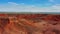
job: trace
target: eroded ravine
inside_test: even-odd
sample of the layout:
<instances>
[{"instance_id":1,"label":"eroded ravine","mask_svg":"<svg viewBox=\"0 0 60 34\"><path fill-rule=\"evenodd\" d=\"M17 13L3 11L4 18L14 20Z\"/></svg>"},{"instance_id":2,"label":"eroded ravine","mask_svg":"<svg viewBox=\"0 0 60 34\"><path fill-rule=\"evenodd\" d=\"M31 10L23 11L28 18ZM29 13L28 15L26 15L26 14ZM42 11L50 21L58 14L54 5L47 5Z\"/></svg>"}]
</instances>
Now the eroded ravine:
<instances>
[{"instance_id":1,"label":"eroded ravine","mask_svg":"<svg viewBox=\"0 0 60 34\"><path fill-rule=\"evenodd\" d=\"M60 15L46 14L0 14L0 34L60 34Z\"/></svg>"}]
</instances>

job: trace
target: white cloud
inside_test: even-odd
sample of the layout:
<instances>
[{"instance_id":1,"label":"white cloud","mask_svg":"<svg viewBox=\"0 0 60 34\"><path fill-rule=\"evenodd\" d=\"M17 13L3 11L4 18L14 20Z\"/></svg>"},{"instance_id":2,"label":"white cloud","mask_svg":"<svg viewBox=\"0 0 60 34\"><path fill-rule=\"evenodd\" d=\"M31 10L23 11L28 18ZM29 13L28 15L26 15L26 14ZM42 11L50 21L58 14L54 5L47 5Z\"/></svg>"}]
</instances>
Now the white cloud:
<instances>
[{"instance_id":1,"label":"white cloud","mask_svg":"<svg viewBox=\"0 0 60 34\"><path fill-rule=\"evenodd\" d=\"M16 5L20 5L14 2L8 2L8 4Z\"/></svg>"},{"instance_id":2,"label":"white cloud","mask_svg":"<svg viewBox=\"0 0 60 34\"><path fill-rule=\"evenodd\" d=\"M2 6L0 6L0 11L4 11L9 12L9 11L14 12L60 12L60 5L56 5L49 7L44 8L42 7L37 7L34 5L21 5L21 4L16 5L17 3L9 2L7 3L14 4L14 5ZM14 6L15 4L16 6Z\"/></svg>"}]
</instances>

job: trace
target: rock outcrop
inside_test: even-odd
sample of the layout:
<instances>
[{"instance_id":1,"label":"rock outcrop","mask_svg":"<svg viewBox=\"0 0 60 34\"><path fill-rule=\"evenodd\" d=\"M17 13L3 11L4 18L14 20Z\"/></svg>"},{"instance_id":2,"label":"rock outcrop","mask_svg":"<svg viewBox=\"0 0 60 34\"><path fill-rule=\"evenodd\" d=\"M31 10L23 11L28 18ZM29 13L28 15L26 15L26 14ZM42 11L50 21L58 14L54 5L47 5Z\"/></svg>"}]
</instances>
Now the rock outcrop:
<instances>
[{"instance_id":1,"label":"rock outcrop","mask_svg":"<svg viewBox=\"0 0 60 34\"><path fill-rule=\"evenodd\" d=\"M60 15L46 14L0 14L0 34L60 34Z\"/></svg>"}]
</instances>

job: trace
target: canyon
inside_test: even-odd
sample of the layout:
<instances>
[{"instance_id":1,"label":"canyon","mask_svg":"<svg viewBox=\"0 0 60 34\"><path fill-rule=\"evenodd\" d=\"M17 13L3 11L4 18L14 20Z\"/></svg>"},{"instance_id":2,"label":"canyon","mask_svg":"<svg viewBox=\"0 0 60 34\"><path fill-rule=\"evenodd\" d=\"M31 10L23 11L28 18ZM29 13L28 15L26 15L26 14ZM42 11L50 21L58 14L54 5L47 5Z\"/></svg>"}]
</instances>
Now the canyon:
<instances>
[{"instance_id":1,"label":"canyon","mask_svg":"<svg viewBox=\"0 0 60 34\"><path fill-rule=\"evenodd\" d=\"M0 14L0 34L60 34L60 15L52 14Z\"/></svg>"}]
</instances>

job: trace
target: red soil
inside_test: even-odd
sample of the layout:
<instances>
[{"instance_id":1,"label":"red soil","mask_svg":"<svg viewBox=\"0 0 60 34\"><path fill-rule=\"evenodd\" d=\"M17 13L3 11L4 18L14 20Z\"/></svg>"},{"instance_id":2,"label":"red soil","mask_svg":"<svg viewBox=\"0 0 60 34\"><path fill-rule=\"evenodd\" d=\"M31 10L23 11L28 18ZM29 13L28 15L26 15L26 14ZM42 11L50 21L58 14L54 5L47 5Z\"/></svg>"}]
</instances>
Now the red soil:
<instances>
[{"instance_id":1,"label":"red soil","mask_svg":"<svg viewBox=\"0 0 60 34\"><path fill-rule=\"evenodd\" d=\"M0 34L60 34L60 15L46 14L0 14Z\"/></svg>"}]
</instances>

